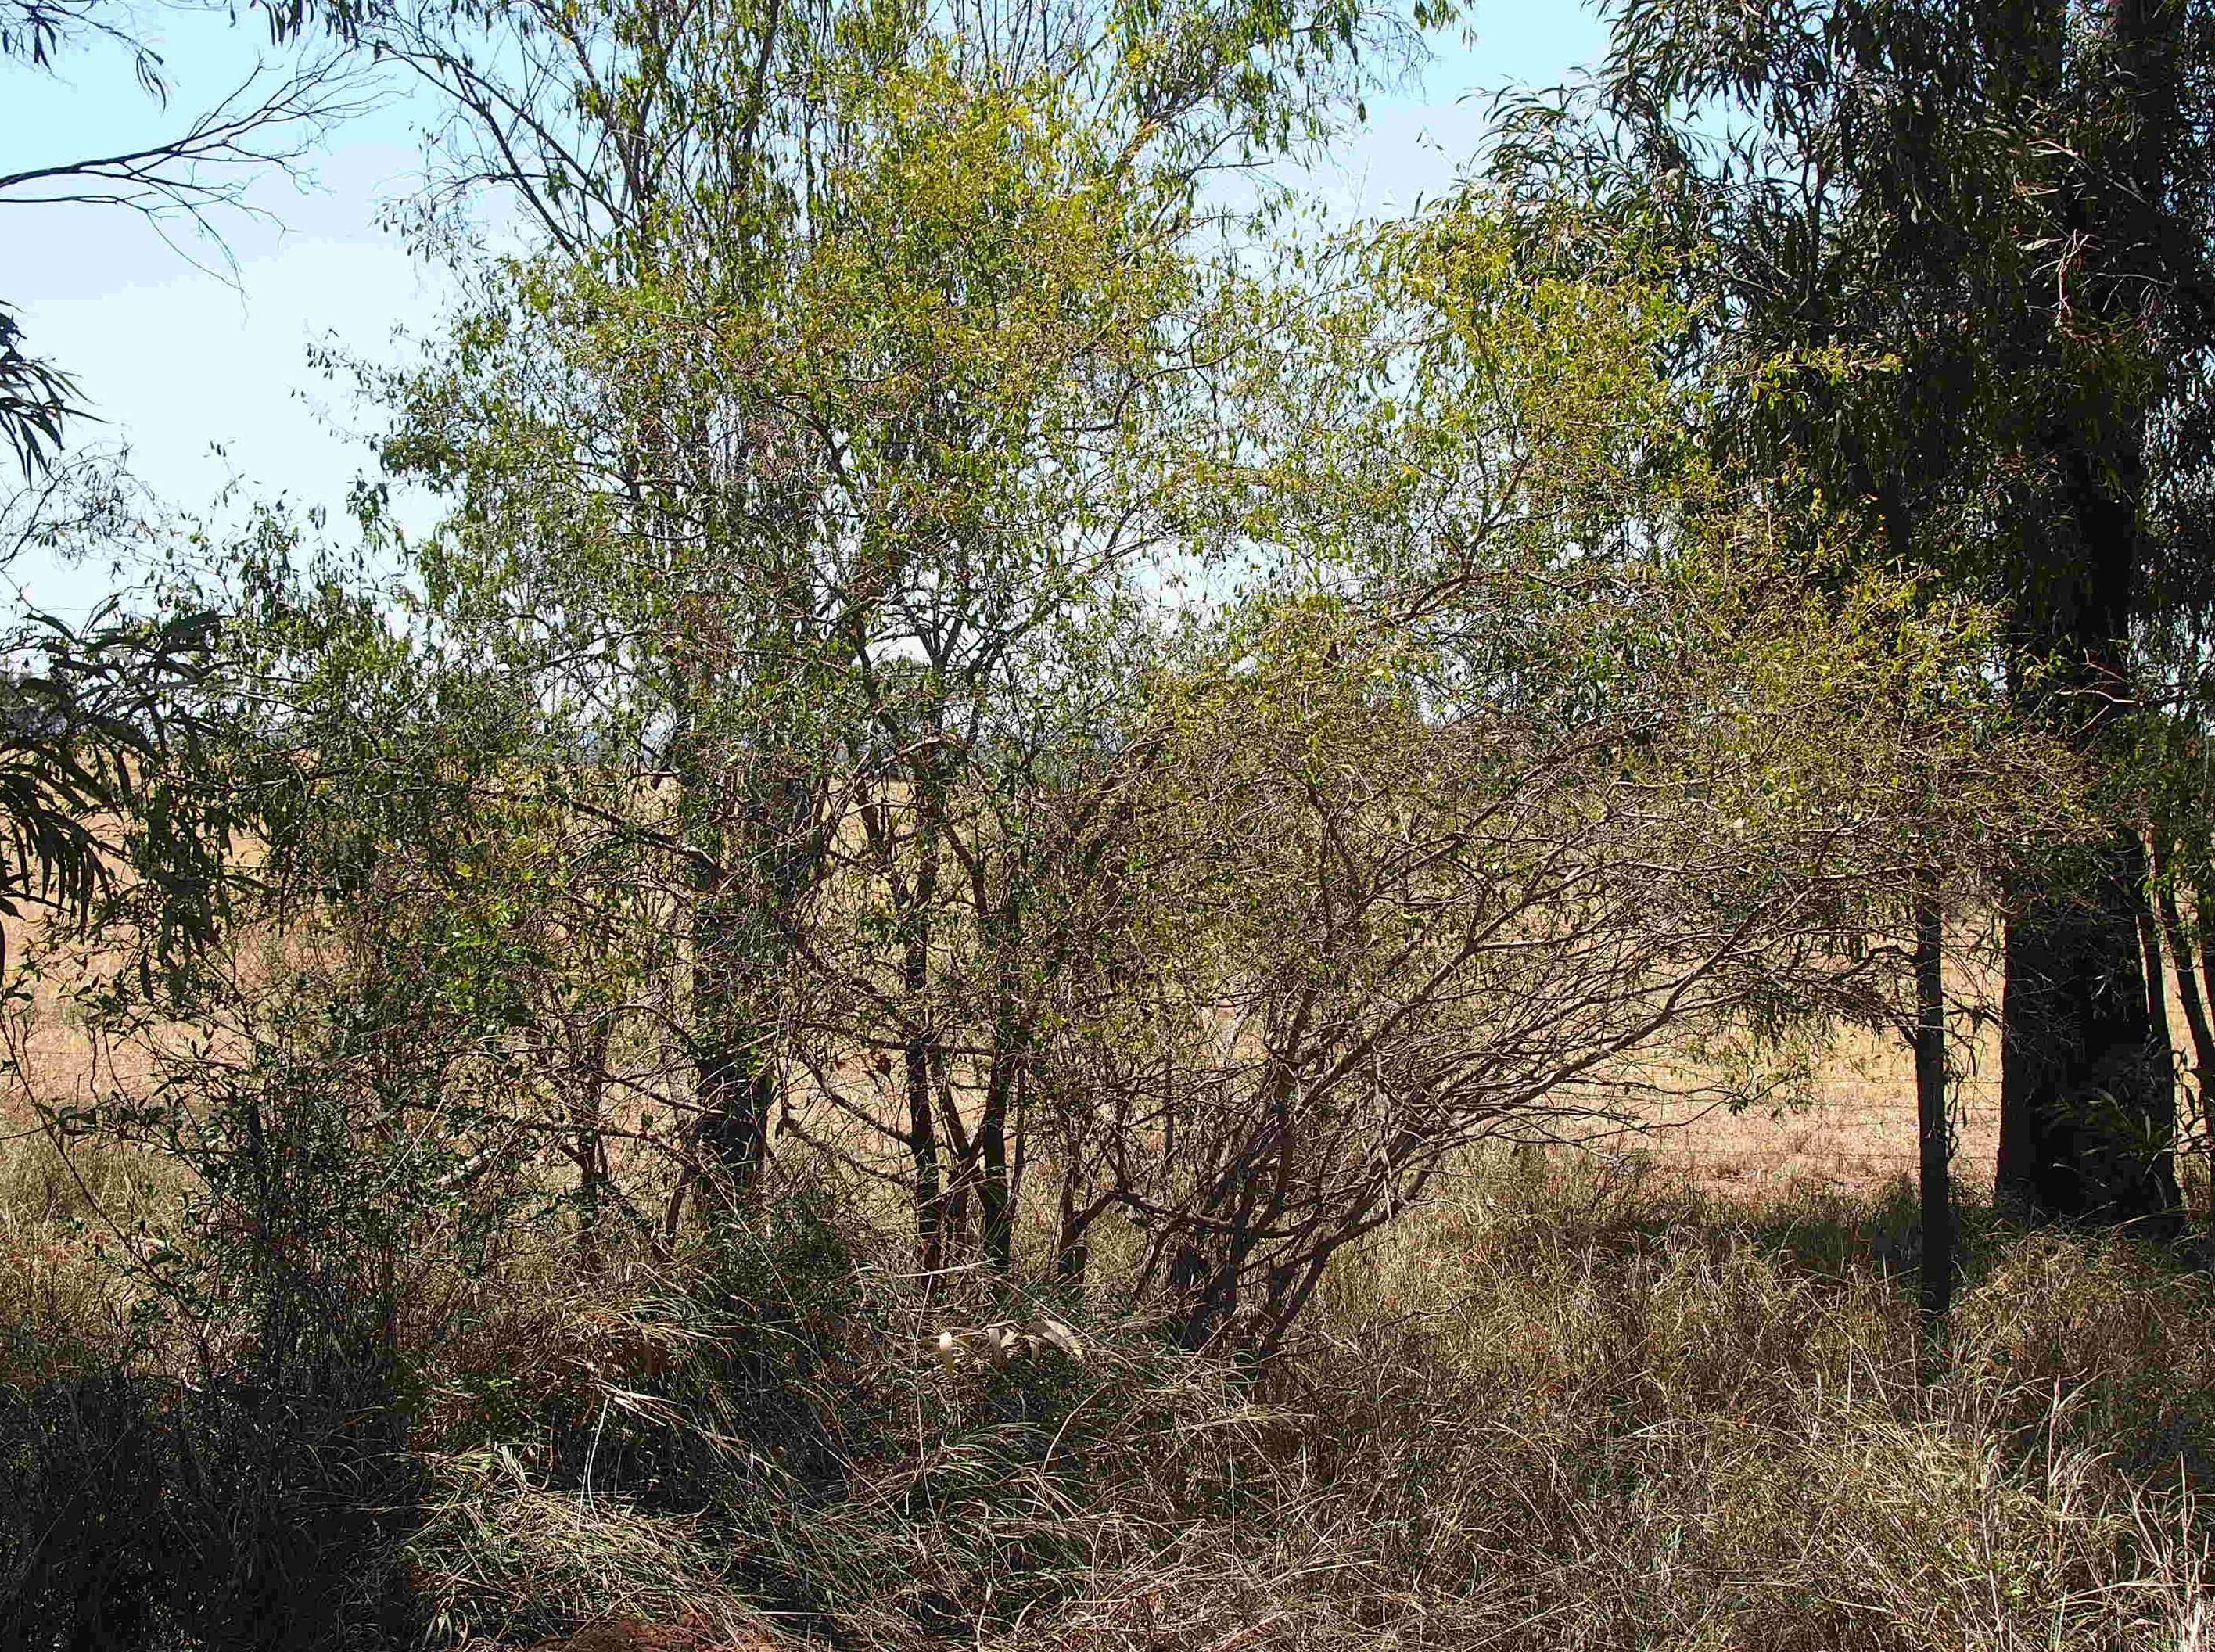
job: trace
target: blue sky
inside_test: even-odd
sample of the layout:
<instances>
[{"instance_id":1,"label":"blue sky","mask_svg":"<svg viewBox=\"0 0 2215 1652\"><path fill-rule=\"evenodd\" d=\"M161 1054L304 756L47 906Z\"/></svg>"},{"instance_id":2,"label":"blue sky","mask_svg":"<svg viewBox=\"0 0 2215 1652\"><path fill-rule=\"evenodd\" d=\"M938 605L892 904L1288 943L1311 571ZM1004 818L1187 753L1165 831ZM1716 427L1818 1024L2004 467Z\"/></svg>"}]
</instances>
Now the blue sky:
<instances>
[{"instance_id":1,"label":"blue sky","mask_svg":"<svg viewBox=\"0 0 2215 1652\"><path fill-rule=\"evenodd\" d=\"M0 296L15 306L34 345L73 373L105 425L84 432L89 441L129 444L134 471L171 505L205 513L226 485L255 496L335 503L370 461L360 411L309 362L310 347L329 342L370 359L405 359L407 335L434 329L443 298L439 273L414 262L378 221L380 208L414 187L422 110L397 101L341 128L312 164L310 187L266 178L251 196L261 216L226 213L220 221L236 271L222 275L193 265L222 261L184 230L174 246L134 214L112 207L0 205ZM1477 0L1470 42L1443 39L1420 85L1372 104L1369 126L1305 183L1371 213L1402 209L1444 187L1481 135L1486 95L1506 85L1551 85L1598 57L1604 34L1590 10L1568 0ZM169 132L253 73L265 41L256 19L232 28L219 12L149 10L175 89L166 112L138 89L121 54L91 51L66 59L52 80L10 65L0 71L0 173L129 147ZM18 565L15 574L38 602L79 612L104 593L104 570Z\"/></svg>"}]
</instances>

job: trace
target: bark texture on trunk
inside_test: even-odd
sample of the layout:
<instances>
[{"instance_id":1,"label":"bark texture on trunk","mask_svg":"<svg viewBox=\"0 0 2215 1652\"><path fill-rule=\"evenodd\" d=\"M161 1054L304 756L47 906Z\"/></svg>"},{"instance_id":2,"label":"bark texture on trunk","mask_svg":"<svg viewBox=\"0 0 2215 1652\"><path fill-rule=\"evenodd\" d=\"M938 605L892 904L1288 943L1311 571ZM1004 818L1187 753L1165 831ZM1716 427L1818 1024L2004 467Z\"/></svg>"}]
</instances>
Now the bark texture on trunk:
<instances>
[{"instance_id":1,"label":"bark texture on trunk","mask_svg":"<svg viewBox=\"0 0 2215 1652\"><path fill-rule=\"evenodd\" d=\"M1942 912L1934 894L1927 894L1917 902L1915 967L1917 1010L1914 1041L1918 1121L1921 1244L1920 1304L1926 1318L1940 1320L1950 1311L1955 1270L1955 1232L1951 1184L1952 1137L1948 1121Z\"/></svg>"},{"instance_id":2,"label":"bark texture on trunk","mask_svg":"<svg viewBox=\"0 0 2215 1652\"><path fill-rule=\"evenodd\" d=\"M2144 956L2146 849L2135 830L2117 830L2072 876L2016 890L2008 919L1999 1185L2035 1216L2114 1220L2172 1212L2179 1202L2173 1159L2175 1108L2172 1056ZM2046 470L2035 509L2027 512L2015 599L2018 638L2045 667L2030 680L2034 709L2098 769L2114 720L2136 700L2129 648L2151 548L2144 525L2155 395L2126 373L2103 381L2095 362L2055 374L2038 445ZM2055 234L2074 251L2040 328L2078 341L2098 330L2126 339L2157 324L2163 292L2174 272L2172 171L2188 148L2177 128L2184 7L2174 0L2120 0L2099 15L2102 108L2077 149L2055 151L2048 200ZM2025 359L2061 368L2050 339Z\"/></svg>"},{"instance_id":3,"label":"bark texture on trunk","mask_svg":"<svg viewBox=\"0 0 2215 1652\"><path fill-rule=\"evenodd\" d=\"M2038 1215L2066 1219L2122 1219L2171 1212L2181 1203L2173 1161L2175 1110L2172 1059L2163 1027L2151 1013L2138 912L2144 857L2134 838L2119 838L2106 846L2096 880L2083 894L2032 891L2008 922L1998 1185Z\"/></svg>"}]
</instances>

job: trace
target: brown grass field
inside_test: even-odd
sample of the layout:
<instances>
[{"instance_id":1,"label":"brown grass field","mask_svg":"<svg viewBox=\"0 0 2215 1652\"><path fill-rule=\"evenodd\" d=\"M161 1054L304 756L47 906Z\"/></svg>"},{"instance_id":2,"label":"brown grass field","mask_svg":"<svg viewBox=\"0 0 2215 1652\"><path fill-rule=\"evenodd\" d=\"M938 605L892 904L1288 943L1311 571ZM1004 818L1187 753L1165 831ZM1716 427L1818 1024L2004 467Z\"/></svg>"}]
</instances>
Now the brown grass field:
<instances>
[{"instance_id":1,"label":"brown grass field","mask_svg":"<svg viewBox=\"0 0 2215 1652\"><path fill-rule=\"evenodd\" d=\"M1638 1144L1657 1166L1681 1170L1706 1189L1766 1201L1797 1192L1872 1193L1902 1177L1913 1178L1917 1166L1917 1115L1911 1058L1899 1041L1856 1030L1840 1035L1817 1067L1813 1093L1805 1106L1781 1112L1709 1110L1687 1118L1666 1108L1654 1109L1655 1133ZM1998 1057L1996 1035L1985 1032L1973 1045L1974 1066L1957 1078L1954 1093L1956 1175L1965 1188L1991 1188L1997 1141Z\"/></svg>"}]
</instances>

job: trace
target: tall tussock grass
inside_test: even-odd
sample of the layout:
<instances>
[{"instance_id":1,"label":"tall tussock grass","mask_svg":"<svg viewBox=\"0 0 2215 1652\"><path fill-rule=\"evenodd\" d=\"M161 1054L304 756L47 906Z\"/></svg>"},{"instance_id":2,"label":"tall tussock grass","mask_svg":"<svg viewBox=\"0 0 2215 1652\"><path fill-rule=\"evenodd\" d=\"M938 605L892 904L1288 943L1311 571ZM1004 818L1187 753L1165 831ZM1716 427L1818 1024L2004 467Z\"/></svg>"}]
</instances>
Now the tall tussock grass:
<instances>
[{"instance_id":1,"label":"tall tussock grass","mask_svg":"<svg viewBox=\"0 0 2215 1652\"><path fill-rule=\"evenodd\" d=\"M1927 1333L1901 1254L1905 1189L1863 1204L1832 1198L1751 1210L1649 1177L1609 1179L1584 1166L1477 1165L1456 1194L1390 1233L1336 1277L1324 1324L1297 1360L1267 1379L1304 1419L1279 1434L1272 1501L1298 1515L1255 1555L1248 1578L1276 1577L1276 1620L1239 1644L1719 1649L2200 1646L2215 1621L2201 1495L2215 1424L2208 1330L2215 1284L2182 1255L2111 1237L2016 1234L1977 1211L1977 1269L1947 1333ZM1178 1588L1199 1624L1234 1585L1194 1574Z\"/></svg>"},{"instance_id":2,"label":"tall tussock grass","mask_svg":"<svg viewBox=\"0 0 2215 1652\"><path fill-rule=\"evenodd\" d=\"M1905 1193L1743 1205L1592 1159L1477 1158L1448 1190L1344 1261L1293 1347L1259 1369L1191 1355L1099 1275L1091 1291L911 1271L908 1250L827 1184L799 1179L731 1210L672 1250L605 1232L582 1246L558 1213L510 1225L476 1268L411 1266L399 1302L279 1361L251 1336L230 1340L228 1368L185 1362L89 1254L104 1228L42 1168L8 1168L7 1260L78 1268L84 1289L8 1296L11 1361L0 1380L0 1647L524 1646L615 1623L682 1625L690 1644L1121 1649L1493 1648L1710 1649L2203 1648L2215 1643L2215 1570L2201 1502L2215 1468L2215 1284L2190 1243L2016 1230L1987 1209L1970 1212L1970 1274L1949 1326L1934 1334L1915 1311L1912 1207ZM1045 1343L942 1360L936 1333L1043 1313L1074 1326L1081 1358Z\"/></svg>"}]
</instances>

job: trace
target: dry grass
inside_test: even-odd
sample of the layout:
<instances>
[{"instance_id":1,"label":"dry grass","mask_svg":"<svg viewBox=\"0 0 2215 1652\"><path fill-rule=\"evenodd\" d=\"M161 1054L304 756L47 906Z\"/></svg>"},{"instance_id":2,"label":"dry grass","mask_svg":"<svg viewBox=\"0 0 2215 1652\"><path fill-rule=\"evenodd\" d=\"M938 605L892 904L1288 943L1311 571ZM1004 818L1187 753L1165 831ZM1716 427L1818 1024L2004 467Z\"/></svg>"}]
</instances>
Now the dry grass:
<instances>
[{"instance_id":1,"label":"dry grass","mask_svg":"<svg viewBox=\"0 0 2215 1652\"><path fill-rule=\"evenodd\" d=\"M481 1271L417 1259L397 1318L414 1495L395 1550L429 1640L500 1647L617 1622L682 1626L685 1646L792 1644L1218 1652L1369 1648L1682 1652L2215 1649L2215 1535L2201 1510L2215 1471L2215 1284L2197 1253L2107 1237L2016 1232L1973 1200L1965 1240L1969 1275L1947 1336L1934 1342L1914 1311L1913 1099L1904 1052L1858 1035L1832 1051L1810 1109L1781 1118L1715 1116L1611 1153L1482 1153L1332 1276L1301 1345L1258 1377L1181 1355L1118 1304L1040 1300L1081 1325L1088 1357L940 1367L935 1331L1028 1310L979 1280L924 1289L861 1202L800 1191L757 1220L665 1259L635 1244L585 1255L557 1211L506 1231ZM173 1193L150 1160L18 1132L0 1151L0 1399L99 1370L129 1342L130 1277L115 1265L138 1214L157 1215ZM1995 1066L1988 1042L1962 1092L1964 1166L1989 1163ZM61 1027L28 1080L50 1096L82 1086Z\"/></svg>"},{"instance_id":2,"label":"dry grass","mask_svg":"<svg viewBox=\"0 0 2215 1652\"><path fill-rule=\"evenodd\" d=\"M1219 1527L1171 1545L1161 1563L1094 1588L1057 1636L1077 1646L1728 1649L2201 1648L2215 1622L2201 1496L2215 1440L2215 1283L2121 1244L1979 1233L1981 1267L1945 1347L1929 1343L1885 1247L1899 1214L1882 1201L1776 1204L1755 1213L1684 1185L1528 1164L1476 1166L1455 1198L1402 1229L1336 1279L1322 1339L1278 1379L1289 1418L1277 1429L1264 1516L1243 1524L1236 1562Z\"/></svg>"},{"instance_id":3,"label":"dry grass","mask_svg":"<svg viewBox=\"0 0 2215 1652\"><path fill-rule=\"evenodd\" d=\"M1915 1175L1917 1158L1917 1115L1911 1054L1897 1038L1851 1029L1837 1036L1819 1064L1806 1105L1774 1112L1708 1110L1697 1116L1667 1106L1652 1108L1653 1133L1626 1144L1659 1165L1690 1175L1709 1188L1758 1201L1811 1193L1876 1194L1897 1178ZM1964 1042L1956 1055L1961 1067L1952 1096L1958 1176L1966 1188L1989 1192L1997 1154L1998 1127L1998 1053L1996 1035L1987 1030Z\"/></svg>"},{"instance_id":4,"label":"dry grass","mask_svg":"<svg viewBox=\"0 0 2215 1652\"><path fill-rule=\"evenodd\" d=\"M925 1297L886 1240L801 1197L712 1249L655 1268L586 1262L551 1234L518 1236L489 1278L446 1283L408 1332L418 1379L410 1439L424 1492L404 1553L432 1638L508 1646L614 1620L682 1624L704 1645L819 1643L852 1648L1035 1647L1190 1652L1392 1647L1789 1652L1794 1649L2206 1649L2215 1622L2203 1494L2215 1465L2215 1280L2188 1256L2109 1237L2021 1234L1972 1211L1969 1280L1948 1340L1934 1344L1913 1311L1911 1208L1905 1192L1722 1197L1696 1178L1564 1153L1485 1156L1335 1275L1304 1346L1257 1379L1175 1353L1137 1321L1090 1317L1083 1364L1058 1358L943 1369L930 1354L933 1327L1009 1305L978 1287ZM9 1243L70 1244L78 1182L18 1161L3 1179Z\"/></svg>"},{"instance_id":5,"label":"dry grass","mask_svg":"<svg viewBox=\"0 0 2215 1652\"><path fill-rule=\"evenodd\" d=\"M1917 1107L1911 1051L1899 1035L1847 1029L1832 1039L1814 1063L1812 1084L1802 1105L1775 1111L1730 1112L1658 1104L1647 1111L1651 1130L1620 1143L1621 1149L1714 1192L1754 1203L1840 1194L1877 1198L1894 1182L1916 1176L1917 1162ZM1950 936L1947 979L1952 1000L1951 1104L1956 1182L1973 1197L1991 1192L1997 1150L2001 1061L1998 1010L2002 980L1997 925L1985 918ZM2206 1134L2198 1101L2188 1083L2180 1085L2181 1143L2179 1168L2189 1202L2204 1212L2210 1205ZM2191 1062L2187 1029L2173 969L2165 979L2170 1033L2181 1065Z\"/></svg>"},{"instance_id":6,"label":"dry grass","mask_svg":"<svg viewBox=\"0 0 2215 1652\"><path fill-rule=\"evenodd\" d=\"M600 1621L713 1623L721 1638L734 1641L759 1627L762 1615L727 1583L732 1556L693 1516L645 1514L620 1499L602 1500L534 1489L519 1461L485 1452L442 1465L443 1492L409 1546L417 1586L439 1606L429 1622L433 1636L500 1646Z\"/></svg>"},{"instance_id":7,"label":"dry grass","mask_svg":"<svg viewBox=\"0 0 2215 1652\"><path fill-rule=\"evenodd\" d=\"M941 1370L924 1333L947 1313L885 1273L792 1336L809 1349L769 1379L815 1385L795 1431L828 1441L835 1471L748 1471L760 1495L669 1508L631 1485L612 1496L564 1477L559 1441L447 1465L449 1492L420 1542L482 1630L518 1600L571 1614L773 1611L787 1638L883 1649L958 1645L1207 1652L1359 1647L1776 1652L1800 1649L2204 1649L2215 1625L2215 1575L2200 1503L2215 1465L2215 1280L2185 1256L2114 1238L2016 1234L1973 1212L1971 1280L1947 1341L1933 1342L1915 1312L1906 1194L1723 1199L1687 1178L1561 1155L1477 1158L1443 1198L1368 1249L1336 1277L1305 1346L1257 1381L1170 1353L1136 1323L1092 1323L1086 1365ZM735 1416L721 1425L739 1446L766 1437Z\"/></svg>"}]
</instances>

